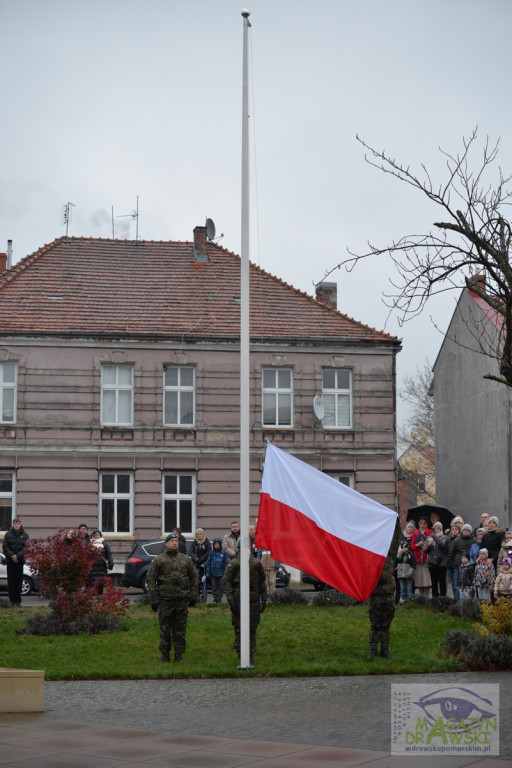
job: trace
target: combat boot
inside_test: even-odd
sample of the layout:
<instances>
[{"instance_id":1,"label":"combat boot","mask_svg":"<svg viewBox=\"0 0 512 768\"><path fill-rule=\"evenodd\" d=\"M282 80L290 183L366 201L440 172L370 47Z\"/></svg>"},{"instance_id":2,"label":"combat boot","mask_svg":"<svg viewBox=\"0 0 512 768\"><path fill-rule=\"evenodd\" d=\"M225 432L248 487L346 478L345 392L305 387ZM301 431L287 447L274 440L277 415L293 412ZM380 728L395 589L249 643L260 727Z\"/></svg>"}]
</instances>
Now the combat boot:
<instances>
[{"instance_id":1,"label":"combat boot","mask_svg":"<svg viewBox=\"0 0 512 768\"><path fill-rule=\"evenodd\" d=\"M381 657L390 659L393 658L389 651L389 645L390 639L389 632L381 632L381 646L380 655Z\"/></svg>"},{"instance_id":2,"label":"combat boot","mask_svg":"<svg viewBox=\"0 0 512 768\"><path fill-rule=\"evenodd\" d=\"M169 652L163 652L161 658L161 662L165 663L166 662L170 662L170 656Z\"/></svg>"},{"instance_id":3,"label":"combat boot","mask_svg":"<svg viewBox=\"0 0 512 768\"><path fill-rule=\"evenodd\" d=\"M378 633L371 629L369 638L370 650L368 656L369 659L373 658L377 656L378 642Z\"/></svg>"},{"instance_id":4,"label":"combat boot","mask_svg":"<svg viewBox=\"0 0 512 768\"><path fill-rule=\"evenodd\" d=\"M184 660L182 654L178 652L176 652L174 657L176 662L180 663L184 662Z\"/></svg>"}]
</instances>

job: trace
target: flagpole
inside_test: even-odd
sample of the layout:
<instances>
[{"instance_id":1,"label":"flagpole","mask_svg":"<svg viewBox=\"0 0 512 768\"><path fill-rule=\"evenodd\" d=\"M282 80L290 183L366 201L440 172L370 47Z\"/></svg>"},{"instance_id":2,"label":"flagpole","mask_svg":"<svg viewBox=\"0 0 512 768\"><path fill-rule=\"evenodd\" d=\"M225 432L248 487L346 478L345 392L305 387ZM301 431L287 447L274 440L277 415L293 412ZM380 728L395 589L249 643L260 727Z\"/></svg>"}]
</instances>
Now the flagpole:
<instances>
[{"instance_id":1,"label":"flagpole","mask_svg":"<svg viewBox=\"0 0 512 768\"><path fill-rule=\"evenodd\" d=\"M250 396L249 373L249 342L250 338L249 319L250 294L249 289L249 108L248 85L248 30L251 25L249 21L250 12L245 8L241 14L243 18L243 76L242 119L241 240L241 288L240 345L240 568L240 668L250 668L249 629L250 614L249 593L249 559L250 555L249 526L250 485L249 420L249 402Z\"/></svg>"}]
</instances>

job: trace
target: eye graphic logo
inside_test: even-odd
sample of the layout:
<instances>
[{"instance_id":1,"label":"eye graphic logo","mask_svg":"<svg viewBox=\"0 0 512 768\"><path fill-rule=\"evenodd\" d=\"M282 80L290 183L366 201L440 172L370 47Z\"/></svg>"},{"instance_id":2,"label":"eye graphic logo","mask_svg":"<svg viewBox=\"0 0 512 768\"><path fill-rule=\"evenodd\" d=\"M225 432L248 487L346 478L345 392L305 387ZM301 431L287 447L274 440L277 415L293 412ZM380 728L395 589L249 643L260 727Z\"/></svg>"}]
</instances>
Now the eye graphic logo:
<instances>
[{"instance_id":1,"label":"eye graphic logo","mask_svg":"<svg viewBox=\"0 0 512 768\"><path fill-rule=\"evenodd\" d=\"M493 705L491 701L480 696L470 689L459 687L447 687L429 693L413 703L422 708L425 713L428 722L432 727L440 717L446 720L450 720L459 726L451 732L464 732L471 728L478 729L482 720L496 718L496 712L492 711Z\"/></svg>"}]
</instances>

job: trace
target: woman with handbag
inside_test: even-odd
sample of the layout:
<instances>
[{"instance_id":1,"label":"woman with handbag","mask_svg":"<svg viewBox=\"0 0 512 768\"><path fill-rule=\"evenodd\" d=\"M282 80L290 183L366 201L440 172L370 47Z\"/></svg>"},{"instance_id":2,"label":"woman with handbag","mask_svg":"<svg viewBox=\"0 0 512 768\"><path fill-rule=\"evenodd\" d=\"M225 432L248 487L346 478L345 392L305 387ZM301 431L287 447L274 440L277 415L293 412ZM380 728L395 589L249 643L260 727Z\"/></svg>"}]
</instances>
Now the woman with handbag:
<instances>
[{"instance_id":1,"label":"woman with handbag","mask_svg":"<svg viewBox=\"0 0 512 768\"><path fill-rule=\"evenodd\" d=\"M447 588L446 578L447 564L447 537L443 530L443 526L441 522L434 523L428 544L427 565L430 574L432 589L432 597L446 596Z\"/></svg>"}]
</instances>

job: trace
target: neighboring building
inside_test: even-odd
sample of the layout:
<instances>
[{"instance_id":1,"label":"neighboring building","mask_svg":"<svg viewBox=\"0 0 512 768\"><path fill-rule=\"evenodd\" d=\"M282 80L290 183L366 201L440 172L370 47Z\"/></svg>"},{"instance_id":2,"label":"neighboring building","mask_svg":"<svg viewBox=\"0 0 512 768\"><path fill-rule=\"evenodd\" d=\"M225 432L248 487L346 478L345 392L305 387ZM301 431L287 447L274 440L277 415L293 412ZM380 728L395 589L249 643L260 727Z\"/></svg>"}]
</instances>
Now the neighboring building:
<instances>
[{"instance_id":1,"label":"neighboring building","mask_svg":"<svg viewBox=\"0 0 512 768\"><path fill-rule=\"evenodd\" d=\"M483 377L488 373L499 376L497 357L492 354L500 326L500 316L481 298L469 289L463 289L434 366L434 402L436 445L436 472L437 502L473 525L479 523L482 510L498 517L501 525L510 526L510 508L512 460L511 390L502 384ZM484 278L476 276L482 285Z\"/></svg>"},{"instance_id":2,"label":"neighboring building","mask_svg":"<svg viewBox=\"0 0 512 768\"><path fill-rule=\"evenodd\" d=\"M435 503L436 497L435 450L433 446L411 446L398 458L398 470L397 474L398 486L399 511L401 522L405 524L409 508L429 503Z\"/></svg>"},{"instance_id":3,"label":"neighboring building","mask_svg":"<svg viewBox=\"0 0 512 768\"><path fill-rule=\"evenodd\" d=\"M160 537L179 525L189 537L200 524L210 536L224 533L239 515L239 369L240 257L207 240L205 227L195 227L193 242L157 242L62 238L40 249L0 275L0 390L1 396L0 449L0 530L6 530L15 511L33 537L83 522L101 529L119 557L130 549L134 539ZM251 264L251 332L250 385L251 519L256 518L266 439L390 507L395 509L395 360L401 343L394 337L357 322ZM313 396L322 394L326 413L322 423L313 417ZM320 287L332 301L332 283Z\"/></svg>"}]
</instances>

